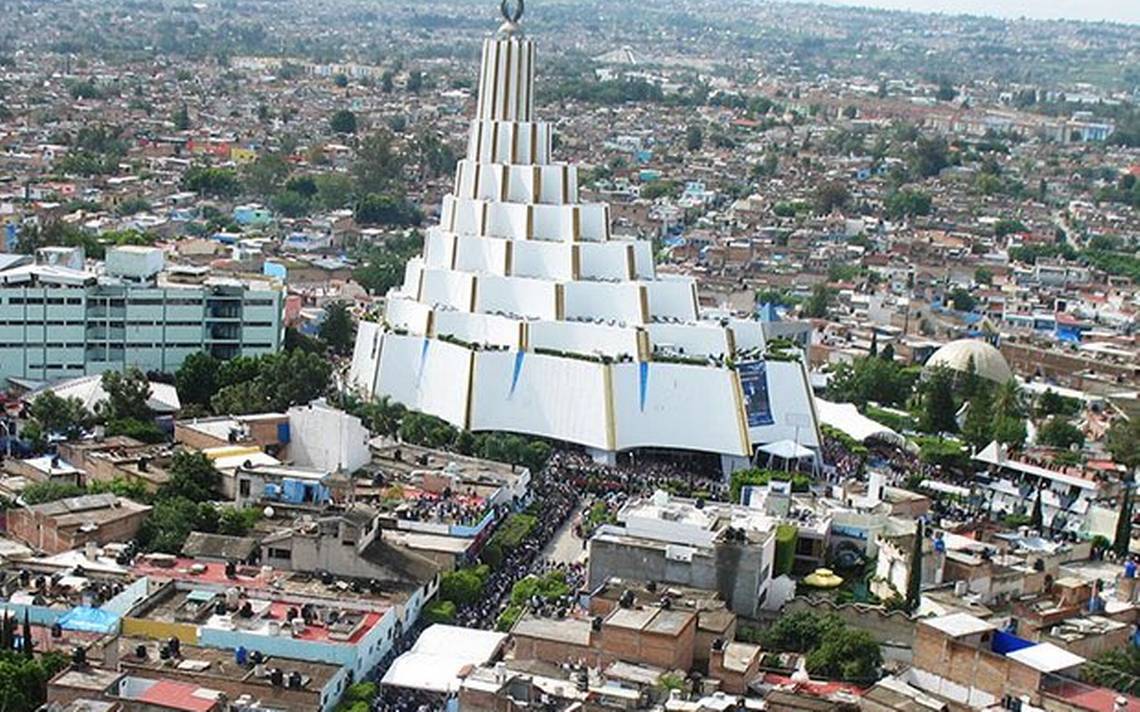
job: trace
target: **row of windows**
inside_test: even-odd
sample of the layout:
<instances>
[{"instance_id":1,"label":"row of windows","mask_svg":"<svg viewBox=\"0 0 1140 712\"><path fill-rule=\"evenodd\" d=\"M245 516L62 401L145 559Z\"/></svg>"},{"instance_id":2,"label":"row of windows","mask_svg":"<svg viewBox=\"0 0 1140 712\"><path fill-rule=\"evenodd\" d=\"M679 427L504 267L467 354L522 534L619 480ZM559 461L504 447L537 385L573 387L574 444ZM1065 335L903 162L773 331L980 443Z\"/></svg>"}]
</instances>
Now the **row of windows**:
<instances>
[{"instance_id":1,"label":"row of windows","mask_svg":"<svg viewBox=\"0 0 1140 712\"><path fill-rule=\"evenodd\" d=\"M48 326L84 326L86 322L81 320L80 321L68 320L38 320L21 319L17 320L0 320L0 326L27 326L31 327Z\"/></svg>"},{"instance_id":2,"label":"row of windows","mask_svg":"<svg viewBox=\"0 0 1140 712\"><path fill-rule=\"evenodd\" d=\"M97 326L106 326L122 328L124 326L139 327L202 327L202 320L188 321L136 320L109 320L98 318L94 318L89 321L77 320L60 320L0 319L0 327L6 326L21 327L25 326L32 327L46 326L53 327L82 327L86 325ZM265 321L244 321L241 326L253 328L267 328L273 326L273 322Z\"/></svg>"},{"instance_id":3,"label":"row of windows","mask_svg":"<svg viewBox=\"0 0 1140 712\"><path fill-rule=\"evenodd\" d=\"M83 303L82 298L69 298L55 297L51 298L33 297L11 297L7 299L7 304L14 305L79 305Z\"/></svg>"},{"instance_id":4,"label":"row of windows","mask_svg":"<svg viewBox=\"0 0 1140 712\"><path fill-rule=\"evenodd\" d=\"M140 342L114 343L107 344L76 342L55 342L28 344L16 344L0 342L0 350L26 351L39 349L88 348L99 351L121 351L125 348L134 349L202 349L202 341L172 342L162 343ZM272 343L255 342L239 344L241 347L251 349L264 349L268 350L273 348Z\"/></svg>"},{"instance_id":5,"label":"row of windows","mask_svg":"<svg viewBox=\"0 0 1140 712\"><path fill-rule=\"evenodd\" d=\"M85 367L81 364L48 364L44 365L38 364L29 364L28 369L35 370L45 369L51 371L58 371L67 370L82 371Z\"/></svg>"}]
</instances>

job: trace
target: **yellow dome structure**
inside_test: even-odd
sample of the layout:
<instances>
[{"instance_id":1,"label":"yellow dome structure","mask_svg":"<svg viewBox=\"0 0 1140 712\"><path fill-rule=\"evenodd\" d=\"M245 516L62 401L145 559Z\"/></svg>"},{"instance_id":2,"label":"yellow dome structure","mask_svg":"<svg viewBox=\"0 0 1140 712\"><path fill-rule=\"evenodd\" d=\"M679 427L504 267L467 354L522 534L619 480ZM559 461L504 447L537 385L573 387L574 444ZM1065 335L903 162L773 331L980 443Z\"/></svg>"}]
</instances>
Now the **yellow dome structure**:
<instances>
[{"instance_id":1,"label":"yellow dome structure","mask_svg":"<svg viewBox=\"0 0 1140 712\"><path fill-rule=\"evenodd\" d=\"M929 358L925 365L925 370L941 367L964 373L969 371L972 358L975 373L979 376L998 383L1005 383L1013 379L1013 372L999 350L988 343L977 339L961 339L943 345Z\"/></svg>"},{"instance_id":2,"label":"yellow dome structure","mask_svg":"<svg viewBox=\"0 0 1140 712\"><path fill-rule=\"evenodd\" d=\"M831 589L839 587L843 582L843 578L835 574L832 570L824 568L820 568L802 579L803 584L816 588L825 589Z\"/></svg>"}]
</instances>

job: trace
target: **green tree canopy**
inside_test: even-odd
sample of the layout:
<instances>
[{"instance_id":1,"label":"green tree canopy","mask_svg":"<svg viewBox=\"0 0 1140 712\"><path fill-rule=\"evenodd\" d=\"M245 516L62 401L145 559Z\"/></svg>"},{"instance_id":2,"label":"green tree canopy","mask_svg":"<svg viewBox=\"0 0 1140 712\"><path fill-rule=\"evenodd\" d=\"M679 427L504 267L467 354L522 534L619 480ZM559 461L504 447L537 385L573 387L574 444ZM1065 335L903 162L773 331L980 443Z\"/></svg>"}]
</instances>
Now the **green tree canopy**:
<instances>
[{"instance_id":1,"label":"green tree canopy","mask_svg":"<svg viewBox=\"0 0 1140 712\"><path fill-rule=\"evenodd\" d=\"M148 404L151 393L151 386L145 374L138 367L127 367L126 372L110 371L104 372L101 378L101 384L108 397L98 409L99 415L108 421L132 419L144 421L153 419L155 413Z\"/></svg>"},{"instance_id":2,"label":"green tree canopy","mask_svg":"<svg viewBox=\"0 0 1140 712\"><path fill-rule=\"evenodd\" d=\"M923 394L920 427L923 431L934 433L957 431L956 410L954 395L954 375L947 368L937 368L932 371L922 385Z\"/></svg>"},{"instance_id":3,"label":"green tree canopy","mask_svg":"<svg viewBox=\"0 0 1140 712\"><path fill-rule=\"evenodd\" d=\"M141 525L138 536L138 541L143 550L174 554L178 554L190 533L196 531L211 533L217 533L219 514L213 505L205 502L198 503L183 497L160 498L156 503L150 515Z\"/></svg>"},{"instance_id":4,"label":"green tree canopy","mask_svg":"<svg viewBox=\"0 0 1140 712\"><path fill-rule=\"evenodd\" d=\"M828 382L828 393L830 398L837 401L854 403L862 408L871 401L888 406L901 406L905 404L912 391L917 375L913 370L909 370L893 361L872 357L855 358L851 363L844 363L837 366Z\"/></svg>"},{"instance_id":5,"label":"green tree canopy","mask_svg":"<svg viewBox=\"0 0 1140 712\"><path fill-rule=\"evenodd\" d=\"M1043 445L1065 449L1074 445L1083 446L1085 439L1084 433L1077 427L1061 416L1052 416L1040 426L1037 436L1037 442Z\"/></svg>"},{"instance_id":6,"label":"green tree canopy","mask_svg":"<svg viewBox=\"0 0 1140 712\"><path fill-rule=\"evenodd\" d=\"M175 374L175 383L180 401L183 405L196 404L206 407L218 388L218 373L220 366L220 362L210 354L203 352L197 352L187 357Z\"/></svg>"},{"instance_id":7,"label":"green tree canopy","mask_svg":"<svg viewBox=\"0 0 1140 712\"><path fill-rule=\"evenodd\" d=\"M319 337L335 354L343 356L351 354L355 340L356 324L346 304L342 302L334 302L325 307L325 317L319 328Z\"/></svg>"},{"instance_id":8,"label":"green tree canopy","mask_svg":"<svg viewBox=\"0 0 1140 712\"><path fill-rule=\"evenodd\" d=\"M352 134L356 133L357 127L357 119L355 114L351 110L343 109L334 113L330 119L330 128L333 133L340 134Z\"/></svg>"},{"instance_id":9,"label":"green tree canopy","mask_svg":"<svg viewBox=\"0 0 1140 712\"><path fill-rule=\"evenodd\" d=\"M44 435L58 434L68 439L78 438L93 422L93 416L86 408L79 398L64 398L51 391L46 391L35 398L29 406L28 417L37 424Z\"/></svg>"},{"instance_id":10,"label":"green tree canopy","mask_svg":"<svg viewBox=\"0 0 1140 712\"><path fill-rule=\"evenodd\" d=\"M175 455L168 470L169 478L158 493L161 498L183 498L196 503L211 501L219 495L221 486L221 475L214 467L212 461L200 452L181 451Z\"/></svg>"}]
</instances>

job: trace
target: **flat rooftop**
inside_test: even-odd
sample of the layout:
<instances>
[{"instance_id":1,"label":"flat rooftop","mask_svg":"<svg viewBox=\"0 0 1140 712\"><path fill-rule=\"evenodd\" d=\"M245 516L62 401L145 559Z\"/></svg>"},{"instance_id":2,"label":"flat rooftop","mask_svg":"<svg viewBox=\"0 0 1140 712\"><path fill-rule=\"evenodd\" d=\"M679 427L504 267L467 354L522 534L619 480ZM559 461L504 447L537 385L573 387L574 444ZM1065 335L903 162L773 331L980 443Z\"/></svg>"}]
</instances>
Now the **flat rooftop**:
<instances>
[{"instance_id":1,"label":"flat rooftop","mask_svg":"<svg viewBox=\"0 0 1140 712\"><path fill-rule=\"evenodd\" d=\"M124 674L118 671L88 666L82 669L69 668L52 679L51 684L76 689L88 690L94 692L102 692L115 685Z\"/></svg>"},{"instance_id":2,"label":"flat rooftop","mask_svg":"<svg viewBox=\"0 0 1140 712\"><path fill-rule=\"evenodd\" d=\"M613 611L605 621L605 625L610 626L636 630L660 635L677 636L695 617L695 613L688 611L672 610L656 607L632 608L619 608Z\"/></svg>"},{"instance_id":3,"label":"flat rooftop","mask_svg":"<svg viewBox=\"0 0 1140 712\"><path fill-rule=\"evenodd\" d=\"M146 638L120 636L107 644L118 646L120 664L124 670L142 670L161 672L173 669L181 675L199 678L206 684L213 679L240 680L245 684L272 687L267 676L258 677L252 663L238 665L233 650L200 647L184 644L180 645L180 659L173 663L161 659L159 653L162 643ZM305 689L320 691L341 669L336 665L297 659L268 656L263 659L263 665L266 670L278 668L287 674L295 670L303 675ZM145 657L138 657L140 646L145 650Z\"/></svg>"},{"instance_id":4,"label":"flat rooftop","mask_svg":"<svg viewBox=\"0 0 1140 712\"><path fill-rule=\"evenodd\" d=\"M562 619L542 617L527 613L519 620L511 631L512 635L527 637L585 647L590 645L591 628L592 624L589 619L567 617Z\"/></svg>"}]
</instances>

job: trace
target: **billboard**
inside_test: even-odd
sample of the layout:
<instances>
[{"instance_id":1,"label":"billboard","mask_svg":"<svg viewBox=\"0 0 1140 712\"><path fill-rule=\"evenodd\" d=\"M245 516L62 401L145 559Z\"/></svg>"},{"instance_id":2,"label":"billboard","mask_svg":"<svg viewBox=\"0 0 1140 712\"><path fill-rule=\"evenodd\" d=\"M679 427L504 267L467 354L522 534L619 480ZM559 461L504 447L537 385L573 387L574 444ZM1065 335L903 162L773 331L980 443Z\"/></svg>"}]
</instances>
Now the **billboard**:
<instances>
[{"instance_id":1,"label":"billboard","mask_svg":"<svg viewBox=\"0 0 1140 712\"><path fill-rule=\"evenodd\" d=\"M765 361L741 363L737 368L742 387L748 427L755 427L773 425L774 421L771 408Z\"/></svg>"}]
</instances>

